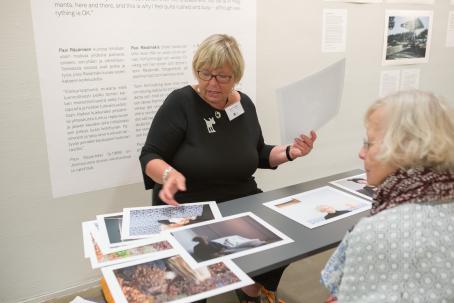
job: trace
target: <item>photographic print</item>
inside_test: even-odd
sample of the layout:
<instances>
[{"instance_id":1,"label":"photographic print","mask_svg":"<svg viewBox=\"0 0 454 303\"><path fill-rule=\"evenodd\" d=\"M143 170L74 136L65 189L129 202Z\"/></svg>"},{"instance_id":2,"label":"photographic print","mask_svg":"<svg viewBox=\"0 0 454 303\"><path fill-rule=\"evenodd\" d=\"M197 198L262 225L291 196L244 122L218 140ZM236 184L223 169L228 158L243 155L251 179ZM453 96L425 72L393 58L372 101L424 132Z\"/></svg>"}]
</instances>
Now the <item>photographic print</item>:
<instances>
[{"instance_id":1,"label":"photographic print","mask_svg":"<svg viewBox=\"0 0 454 303\"><path fill-rule=\"evenodd\" d=\"M105 254L107 254L127 249L128 246L133 246L137 244L143 243L143 239L138 240L134 240L130 239L122 240L121 236L121 232L123 219L123 213L113 213L109 214L97 215L97 223L99 232L97 233L98 239L96 239L102 252ZM155 237L156 241L159 241L159 237Z\"/></svg>"},{"instance_id":2,"label":"photographic print","mask_svg":"<svg viewBox=\"0 0 454 303\"><path fill-rule=\"evenodd\" d=\"M391 11L386 11L384 36L383 59L383 65L410 64L427 63L429 58L433 11L412 11L408 10L396 11Z\"/></svg>"},{"instance_id":3,"label":"photographic print","mask_svg":"<svg viewBox=\"0 0 454 303\"><path fill-rule=\"evenodd\" d=\"M105 266L111 265L145 257L152 255L160 256L168 253L165 251L173 249L170 243L162 235L162 240L160 241L153 240L153 241L148 240L138 244L131 246L126 249L106 254L102 252L96 240L94 233L91 233L87 236L91 239L90 247L89 256L92 268L99 268Z\"/></svg>"},{"instance_id":4,"label":"photographic print","mask_svg":"<svg viewBox=\"0 0 454 303\"><path fill-rule=\"evenodd\" d=\"M171 243L192 267L211 264L229 258L229 259L254 253L292 242L294 241L272 226L253 214L248 212L227 217L211 222L197 224L197 226L192 226L176 231L169 231L174 238L175 242L170 238Z\"/></svg>"},{"instance_id":5,"label":"photographic print","mask_svg":"<svg viewBox=\"0 0 454 303\"><path fill-rule=\"evenodd\" d=\"M269 202L262 204L281 214L309 228L314 228L352 215L361 212L371 209L371 203L363 199L343 192L334 188L328 186L324 186L316 189Z\"/></svg>"},{"instance_id":6,"label":"photographic print","mask_svg":"<svg viewBox=\"0 0 454 303\"><path fill-rule=\"evenodd\" d=\"M162 303L166 302L177 303L187 303L203 299L249 285L255 283L232 262L228 260L207 266L198 267L194 269L189 266L182 257L177 255L158 258L149 258L102 268L102 272L105 278L115 302L118 303L141 303L145 302Z\"/></svg>"},{"instance_id":7,"label":"photographic print","mask_svg":"<svg viewBox=\"0 0 454 303\"><path fill-rule=\"evenodd\" d=\"M365 173L337 180L336 180L329 183L358 195L371 201L376 190L376 187L367 184L367 179Z\"/></svg>"},{"instance_id":8,"label":"photographic print","mask_svg":"<svg viewBox=\"0 0 454 303\"><path fill-rule=\"evenodd\" d=\"M82 230L84 249L84 256L85 258L89 258L92 244L91 243L91 230L96 230L97 232L98 228L97 221L93 220L94 221L90 221L82 222Z\"/></svg>"},{"instance_id":9,"label":"photographic print","mask_svg":"<svg viewBox=\"0 0 454 303\"><path fill-rule=\"evenodd\" d=\"M201 202L197 203L183 204L177 207L168 205L146 207L126 208L123 211L123 218L122 239L137 239L149 237L160 233L165 230L174 230L179 228L197 223L213 220L222 217L218 208L216 202Z\"/></svg>"}]
</instances>

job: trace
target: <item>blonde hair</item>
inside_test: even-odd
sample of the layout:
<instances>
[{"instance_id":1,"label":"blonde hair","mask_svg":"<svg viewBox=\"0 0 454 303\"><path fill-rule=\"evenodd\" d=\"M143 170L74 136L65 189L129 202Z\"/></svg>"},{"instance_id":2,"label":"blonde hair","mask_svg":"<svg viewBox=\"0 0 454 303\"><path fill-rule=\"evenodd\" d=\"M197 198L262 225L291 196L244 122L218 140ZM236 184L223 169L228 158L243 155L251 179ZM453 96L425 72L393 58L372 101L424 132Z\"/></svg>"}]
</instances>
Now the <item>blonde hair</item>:
<instances>
[{"instance_id":1,"label":"blonde hair","mask_svg":"<svg viewBox=\"0 0 454 303\"><path fill-rule=\"evenodd\" d=\"M201 43L195 53L193 58L192 65L193 73L197 78L197 71L204 67L207 67L215 69L227 64L232 68L234 81L237 83L241 80L244 72L244 60L237 42L233 37L223 34L215 34L210 36Z\"/></svg>"},{"instance_id":2,"label":"blonde hair","mask_svg":"<svg viewBox=\"0 0 454 303\"><path fill-rule=\"evenodd\" d=\"M400 168L429 167L440 169L454 169L454 110L449 104L430 93L417 90L412 90L393 94L378 100L370 106L365 117L366 124L372 114L383 106L385 115L383 140L377 159Z\"/></svg>"}]
</instances>

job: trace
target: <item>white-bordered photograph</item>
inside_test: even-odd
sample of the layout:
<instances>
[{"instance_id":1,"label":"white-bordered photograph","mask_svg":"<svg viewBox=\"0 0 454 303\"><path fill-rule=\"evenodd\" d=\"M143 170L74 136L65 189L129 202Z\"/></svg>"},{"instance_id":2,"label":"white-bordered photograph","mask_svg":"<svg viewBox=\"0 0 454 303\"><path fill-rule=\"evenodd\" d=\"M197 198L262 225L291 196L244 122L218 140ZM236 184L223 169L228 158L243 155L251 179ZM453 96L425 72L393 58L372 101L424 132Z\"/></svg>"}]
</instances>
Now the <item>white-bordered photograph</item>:
<instances>
[{"instance_id":1,"label":"white-bordered photograph","mask_svg":"<svg viewBox=\"0 0 454 303\"><path fill-rule=\"evenodd\" d=\"M371 209L371 203L359 197L341 191L329 186L324 186L319 188L265 203L263 205L309 228L314 228L352 215L361 212Z\"/></svg>"},{"instance_id":2,"label":"white-bordered photograph","mask_svg":"<svg viewBox=\"0 0 454 303\"><path fill-rule=\"evenodd\" d=\"M394 10L386 10L385 17L384 42L383 51L383 65L414 64L424 63L428 62L431 42L431 35L433 16L433 11Z\"/></svg>"},{"instance_id":3,"label":"white-bordered photograph","mask_svg":"<svg viewBox=\"0 0 454 303\"><path fill-rule=\"evenodd\" d=\"M97 220L94 220L90 221L82 222L82 230L84 249L84 257L89 259L90 255L90 250L91 242L90 238L91 230L96 229L94 230L98 230Z\"/></svg>"},{"instance_id":4,"label":"white-bordered photograph","mask_svg":"<svg viewBox=\"0 0 454 303\"><path fill-rule=\"evenodd\" d=\"M173 249L172 245L167 241L168 235L161 235L159 240L154 238L152 239L145 239L142 241L134 241L136 244L128 246L126 249L119 250L111 253L105 254L101 250L97 240L99 239L99 231L96 230L96 221L87 222L83 231L84 245L85 250L87 250L87 259L89 257L92 268L98 268L115 264L121 263L154 255L157 257L161 257L168 253L167 250Z\"/></svg>"},{"instance_id":5,"label":"white-bordered photograph","mask_svg":"<svg viewBox=\"0 0 454 303\"><path fill-rule=\"evenodd\" d=\"M98 238L96 239L103 253L103 254L107 254L117 252L122 250L127 249L128 246L132 246L136 244L142 243L143 239L134 240L130 239L122 240L121 237L122 222L123 218L123 212L119 213L113 213L109 214L97 215L97 222L99 233L97 233ZM155 237L156 241L159 241L159 237Z\"/></svg>"},{"instance_id":6,"label":"white-bordered photograph","mask_svg":"<svg viewBox=\"0 0 454 303\"><path fill-rule=\"evenodd\" d=\"M168 230L175 230L182 227L202 222L206 222L212 220L222 217L215 201L202 202L186 204L182 204L178 207L167 205L144 207L127 208L123 209L123 218L121 239L137 239L149 237L158 234L163 231Z\"/></svg>"},{"instance_id":7,"label":"white-bordered photograph","mask_svg":"<svg viewBox=\"0 0 454 303\"><path fill-rule=\"evenodd\" d=\"M162 258L147 258L102 268L102 272L105 278L115 303L150 302L188 303L203 299L237 289L254 283L239 267L229 260L205 266L200 266L194 269L189 266L180 255L170 255Z\"/></svg>"},{"instance_id":8,"label":"white-bordered photograph","mask_svg":"<svg viewBox=\"0 0 454 303\"><path fill-rule=\"evenodd\" d=\"M337 180L330 182L330 184L334 185L341 188L353 193L369 200L372 200L374 194L376 190L376 186L368 185L367 182L367 178L365 173L357 175Z\"/></svg>"},{"instance_id":9,"label":"white-bordered photograph","mask_svg":"<svg viewBox=\"0 0 454 303\"><path fill-rule=\"evenodd\" d=\"M169 231L175 240L169 239L172 245L192 267L211 264L227 259L231 259L265 250L289 243L293 242L292 239L252 213L248 212L222 218L212 222L202 223L176 231Z\"/></svg>"}]
</instances>

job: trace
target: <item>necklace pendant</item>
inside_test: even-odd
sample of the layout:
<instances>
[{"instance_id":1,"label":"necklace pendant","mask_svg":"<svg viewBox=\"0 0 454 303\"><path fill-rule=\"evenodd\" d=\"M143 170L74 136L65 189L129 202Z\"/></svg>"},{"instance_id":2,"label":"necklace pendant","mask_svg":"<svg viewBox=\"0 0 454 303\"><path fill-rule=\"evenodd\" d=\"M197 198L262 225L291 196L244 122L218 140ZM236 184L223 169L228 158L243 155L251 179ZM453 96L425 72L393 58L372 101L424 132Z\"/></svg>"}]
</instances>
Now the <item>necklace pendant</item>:
<instances>
[{"instance_id":1,"label":"necklace pendant","mask_svg":"<svg viewBox=\"0 0 454 303\"><path fill-rule=\"evenodd\" d=\"M222 118L221 117L221 113L219 111L215 111L215 117L218 119Z\"/></svg>"}]
</instances>

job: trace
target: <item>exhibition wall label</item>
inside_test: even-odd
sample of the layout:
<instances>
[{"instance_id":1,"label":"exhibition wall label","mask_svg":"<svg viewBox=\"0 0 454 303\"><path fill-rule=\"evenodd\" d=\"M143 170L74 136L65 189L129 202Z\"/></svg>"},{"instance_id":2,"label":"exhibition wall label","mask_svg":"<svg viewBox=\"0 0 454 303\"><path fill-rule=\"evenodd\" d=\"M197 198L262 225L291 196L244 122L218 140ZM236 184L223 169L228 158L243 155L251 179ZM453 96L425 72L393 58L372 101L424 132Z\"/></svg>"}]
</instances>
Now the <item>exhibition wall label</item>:
<instances>
[{"instance_id":1,"label":"exhibition wall label","mask_svg":"<svg viewBox=\"0 0 454 303\"><path fill-rule=\"evenodd\" d=\"M140 182L142 178L138 157L154 115L168 94L173 90L196 82L191 69L192 56L198 44L211 34L222 33L234 36L238 40L246 62L245 75L238 87L255 101L256 41L256 1L247 0L121 0L99 1L88 0L48 1L32 0L31 4L44 119L53 197L58 197Z\"/></svg>"}]
</instances>

